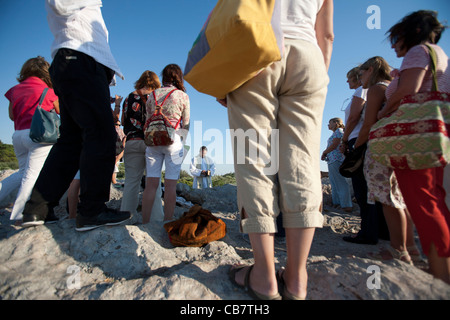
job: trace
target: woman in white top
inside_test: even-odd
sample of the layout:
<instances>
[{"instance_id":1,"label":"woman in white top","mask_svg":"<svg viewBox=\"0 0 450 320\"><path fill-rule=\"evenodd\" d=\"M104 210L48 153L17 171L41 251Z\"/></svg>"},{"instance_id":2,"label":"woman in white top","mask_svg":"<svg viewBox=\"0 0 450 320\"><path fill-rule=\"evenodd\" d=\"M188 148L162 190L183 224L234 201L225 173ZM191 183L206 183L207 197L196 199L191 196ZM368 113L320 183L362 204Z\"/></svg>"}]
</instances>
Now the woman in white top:
<instances>
[{"instance_id":1,"label":"woman in white top","mask_svg":"<svg viewBox=\"0 0 450 320\"><path fill-rule=\"evenodd\" d=\"M323 112L329 79L327 73L331 57L333 37L333 0L283 0L281 4L281 24L284 35L285 53L281 60L272 64L255 77L227 96L229 123L231 129L253 130L266 129L269 136L260 135L258 150L262 159L277 159L267 163L260 161L235 165L238 194L238 204L241 215L241 231L249 234L254 256L254 266L233 266L230 271L232 281L247 288L248 292L260 299L279 299L277 277L283 285L281 293L285 299L304 299L307 294L307 278L306 263L316 227L323 227L323 217L321 211L322 192L320 174L320 136ZM276 274L274 261L274 235L277 231L276 219L281 211L285 230L288 256L286 268ZM234 153L247 152L234 145ZM273 136L280 138L272 145ZM278 168L277 173L267 169ZM247 159L252 157L247 153Z\"/></svg>"},{"instance_id":2,"label":"woman in white top","mask_svg":"<svg viewBox=\"0 0 450 320\"><path fill-rule=\"evenodd\" d=\"M363 88L361 85L359 77L359 67L355 67L347 73L347 83L349 84L349 88L355 90L350 101L345 110L345 129L344 134L342 138L342 145L347 148L348 142L354 139L353 144L356 139L362 126L363 120L362 114L364 106L366 102L367 96L367 89Z\"/></svg>"},{"instance_id":3,"label":"woman in white top","mask_svg":"<svg viewBox=\"0 0 450 320\"><path fill-rule=\"evenodd\" d=\"M362 170L357 170L351 177L354 195L359 206L361 219L361 227L359 231L356 235L344 236L343 240L349 242L359 244L377 244L379 238L388 239L388 232L380 203L375 204L367 202L367 183ZM354 145L364 122L365 109L367 98L367 88L363 88L359 75L360 67L358 66L348 72L347 76L350 89L355 89L353 96L345 111L346 127L342 138L340 151L346 154L354 150Z\"/></svg>"}]
</instances>

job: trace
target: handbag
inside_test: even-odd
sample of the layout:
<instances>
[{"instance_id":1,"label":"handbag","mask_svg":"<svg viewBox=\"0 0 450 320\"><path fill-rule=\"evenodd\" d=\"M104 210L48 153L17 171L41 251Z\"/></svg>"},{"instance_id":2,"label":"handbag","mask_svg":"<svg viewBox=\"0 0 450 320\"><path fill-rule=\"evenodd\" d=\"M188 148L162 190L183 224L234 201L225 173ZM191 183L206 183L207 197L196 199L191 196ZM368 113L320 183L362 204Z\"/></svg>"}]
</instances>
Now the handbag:
<instances>
[{"instance_id":1,"label":"handbag","mask_svg":"<svg viewBox=\"0 0 450 320\"><path fill-rule=\"evenodd\" d=\"M147 146L166 146L171 145L175 141L175 137L176 131L181 120L181 116L180 118L175 126L173 126L167 117L161 111L164 104L167 99L177 88L168 93L161 104L159 106L155 95L155 91L152 91L155 102L156 107L154 112L146 122L144 128L144 141Z\"/></svg>"},{"instance_id":2,"label":"handbag","mask_svg":"<svg viewBox=\"0 0 450 320\"><path fill-rule=\"evenodd\" d=\"M32 141L36 143L43 144L55 144L60 134L59 130L60 122L61 124L60 118L54 109L47 111L42 108L42 104L49 88L45 88L42 94L38 105L32 118L29 135Z\"/></svg>"},{"instance_id":3,"label":"handbag","mask_svg":"<svg viewBox=\"0 0 450 320\"><path fill-rule=\"evenodd\" d=\"M284 48L282 31L280 22L281 18L281 0L219 0L208 18L188 55L185 70L184 79L192 85L198 91L221 99L225 98L226 94L236 89L244 83L252 78L273 62L281 60Z\"/></svg>"},{"instance_id":4,"label":"handbag","mask_svg":"<svg viewBox=\"0 0 450 320\"><path fill-rule=\"evenodd\" d=\"M363 144L346 154L345 158L339 169L340 174L346 178L350 178L354 176L360 172L362 172L365 155L367 148L367 144Z\"/></svg>"},{"instance_id":5,"label":"handbag","mask_svg":"<svg viewBox=\"0 0 450 320\"><path fill-rule=\"evenodd\" d=\"M368 143L373 159L388 167L395 169L404 169L417 170L444 166L450 161L450 140L449 136L450 124L450 98L449 93L439 92L436 75L436 55L432 47L428 46L431 59L431 68L433 75L433 86L431 92L420 93L404 97L401 102L400 107L391 115L378 121L371 129Z\"/></svg>"},{"instance_id":6,"label":"handbag","mask_svg":"<svg viewBox=\"0 0 450 320\"><path fill-rule=\"evenodd\" d=\"M226 224L220 219L216 217L208 210L204 209L198 205L194 205L189 211L184 213L180 219L166 223L164 227L168 234L171 243L175 246L200 247L212 242L223 238L226 234Z\"/></svg>"}]
</instances>

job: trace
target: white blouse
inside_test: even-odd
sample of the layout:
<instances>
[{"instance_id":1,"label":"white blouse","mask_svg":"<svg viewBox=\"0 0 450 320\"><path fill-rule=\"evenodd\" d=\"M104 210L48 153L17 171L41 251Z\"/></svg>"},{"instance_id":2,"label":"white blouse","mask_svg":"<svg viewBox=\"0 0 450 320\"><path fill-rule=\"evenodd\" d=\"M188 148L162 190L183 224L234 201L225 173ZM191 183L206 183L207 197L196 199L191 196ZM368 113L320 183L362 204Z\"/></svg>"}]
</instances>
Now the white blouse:
<instances>
[{"instance_id":1,"label":"white blouse","mask_svg":"<svg viewBox=\"0 0 450 320\"><path fill-rule=\"evenodd\" d=\"M59 48L65 48L75 50L83 53L92 57L99 63L113 70L120 78L125 79L111 52L108 41L108 31L104 22L101 11L102 4L102 0L46 0L46 6L48 23L51 31L55 38L51 47L52 59L55 55Z\"/></svg>"}]
</instances>

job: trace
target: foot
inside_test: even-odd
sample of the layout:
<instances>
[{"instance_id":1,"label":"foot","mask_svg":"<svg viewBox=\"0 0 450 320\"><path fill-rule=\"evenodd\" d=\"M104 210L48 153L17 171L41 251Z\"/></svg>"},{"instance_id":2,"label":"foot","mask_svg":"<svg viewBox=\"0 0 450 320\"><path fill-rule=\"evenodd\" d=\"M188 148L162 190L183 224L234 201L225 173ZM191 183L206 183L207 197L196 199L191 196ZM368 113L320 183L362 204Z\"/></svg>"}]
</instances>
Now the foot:
<instances>
[{"instance_id":1,"label":"foot","mask_svg":"<svg viewBox=\"0 0 450 320\"><path fill-rule=\"evenodd\" d=\"M36 214L23 214L23 221L21 226L24 228L30 227L43 225L45 222L45 218L40 215Z\"/></svg>"},{"instance_id":2,"label":"foot","mask_svg":"<svg viewBox=\"0 0 450 320\"><path fill-rule=\"evenodd\" d=\"M237 286L245 288L248 293L254 298L261 300L281 300L281 297L278 292L265 294L255 291L253 287L250 284L250 277L254 277L251 275L254 265L249 266L239 265L235 265L237 266L232 266L229 272L230 280ZM255 281L255 283L260 283L259 281Z\"/></svg>"},{"instance_id":3,"label":"foot","mask_svg":"<svg viewBox=\"0 0 450 320\"><path fill-rule=\"evenodd\" d=\"M289 290L284 277L285 275L285 269L284 267L277 271L277 279L279 287L279 290L284 301L285 300L305 300L306 298L306 289L300 290L299 294L294 294Z\"/></svg>"},{"instance_id":4,"label":"foot","mask_svg":"<svg viewBox=\"0 0 450 320\"><path fill-rule=\"evenodd\" d=\"M76 231L87 231L103 226L109 226L118 225L129 219L131 215L129 211L120 211L113 209L107 208L98 214L98 215L91 217L82 216L81 214L78 214L76 218Z\"/></svg>"},{"instance_id":5,"label":"foot","mask_svg":"<svg viewBox=\"0 0 450 320\"><path fill-rule=\"evenodd\" d=\"M404 251L400 251L390 246L386 249L383 249L376 253L368 253L368 256L373 259L384 261L387 261L395 259L405 262L409 264L413 264L411 258L406 250Z\"/></svg>"},{"instance_id":6,"label":"foot","mask_svg":"<svg viewBox=\"0 0 450 320\"><path fill-rule=\"evenodd\" d=\"M45 218L41 215L37 214L31 214L23 213L23 218L21 226L25 228L29 227L38 226L45 224L50 224L55 223L59 220L56 216L53 211L53 209L49 209L47 214Z\"/></svg>"},{"instance_id":7,"label":"foot","mask_svg":"<svg viewBox=\"0 0 450 320\"><path fill-rule=\"evenodd\" d=\"M424 261L421 254L420 250L416 247L418 246L412 245L414 246L409 246L408 245L407 250L410 256L412 261L415 262L422 262Z\"/></svg>"}]
</instances>

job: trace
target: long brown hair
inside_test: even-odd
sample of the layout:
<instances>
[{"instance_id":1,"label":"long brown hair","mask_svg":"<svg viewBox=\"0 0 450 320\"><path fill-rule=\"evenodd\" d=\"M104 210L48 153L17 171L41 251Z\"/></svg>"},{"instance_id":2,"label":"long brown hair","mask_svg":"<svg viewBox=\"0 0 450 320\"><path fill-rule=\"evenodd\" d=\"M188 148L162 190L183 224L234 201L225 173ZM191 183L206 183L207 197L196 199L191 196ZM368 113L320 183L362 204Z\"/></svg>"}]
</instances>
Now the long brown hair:
<instances>
[{"instance_id":1,"label":"long brown hair","mask_svg":"<svg viewBox=\"0 0 450 320\"><path fill-rule=\"evenodd\" d=\"M183 83L183 73L181 69L178 65L174 64L169 64L163 69L162 74L163 85L168 85L172 84L173 85L178 89L183 91L186 92L186 90Z\"/></svg>"},{"instance_id":2,"label":"long brown hair","mask_svg":"<svg viewBox=\"0 0 450 320\"><path fill-rule=\"evenodd\" d=\"M391 69L389 65L383 57L376 56L369 59L359 67L360 70L367 70L371 67L374 69L368 83L368 87L375 85L378 82L387 80L389 81L393 80L390 74Z\"/></svg>"},{"instance_id":3,"label":"long brown hair","mask_svg":"<svg viewBox=\"0 0 450 320\"><path fill-rule=\"evenodd\" d=\"M36 58L32 58L28 60L24 63L17 79L18 82L20 83L30 77L34 76L39 78L46 83L48 87L53 88L50 76L49 71L50 64L41 56L37 56Z\"/></svg>"}]
</instances>

